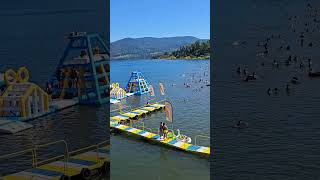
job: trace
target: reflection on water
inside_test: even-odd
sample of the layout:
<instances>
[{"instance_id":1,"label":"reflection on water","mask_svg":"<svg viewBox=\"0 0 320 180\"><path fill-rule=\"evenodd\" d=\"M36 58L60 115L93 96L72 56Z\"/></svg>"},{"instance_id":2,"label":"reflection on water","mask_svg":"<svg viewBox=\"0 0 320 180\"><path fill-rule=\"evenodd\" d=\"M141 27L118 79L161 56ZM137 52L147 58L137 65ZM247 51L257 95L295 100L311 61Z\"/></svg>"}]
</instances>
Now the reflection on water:
<instances>
[{"instance_id":1,"label":"reflection on water","mask_svg":"<svg viewBox=\"0 0 320 180\"><path fill-rule=\"evenodd\" d=\"M194 136L199 134L210 135L209 124L210 126L209 97L210 87L205 85L209 82L209 61L205 60L196 61L188 60L122 60L115 60L111 62L111 82L119 82L121 87L125 87L132 71L141 71L145 77L154 87L156 95L155 99L147 95L135 96L130 97L121 102L124 106L138 107L151 100L162 100L165 98L169 99L173 105L173 125L174 129L180 128L182 134L186 134L194 139ZM111 135L111 142L112 146L111 151L112 164L111 169L111 177L113 180L130 178L135 179L147 178L152 179L195 179L193 178L209 180L209 160L205 158L153 144L148 143L134 137L123 134ZM165 121L165 115L163 111L153 113L153 114L142 119L146 127L153 128L158 128L161 121ZM164 96L160 95L159 82L163 83L166 89L166 93ZM117 109L119 105L111 105L111 109ZM202 145L209 145L208 141L204 140ZM192 87L186 88L185 83L189 83ZM168 127L171 128L172 124L168 122Z\"/></svg>"}]
</instances>

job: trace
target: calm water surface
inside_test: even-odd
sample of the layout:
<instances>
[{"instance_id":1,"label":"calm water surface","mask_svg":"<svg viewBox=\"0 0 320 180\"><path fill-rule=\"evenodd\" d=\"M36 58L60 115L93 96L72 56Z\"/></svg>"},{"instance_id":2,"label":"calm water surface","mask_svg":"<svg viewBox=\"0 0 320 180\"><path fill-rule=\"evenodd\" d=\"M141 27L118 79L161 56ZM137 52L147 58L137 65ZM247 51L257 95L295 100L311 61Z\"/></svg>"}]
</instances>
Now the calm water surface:
<instances>
[{"instance_id":1,"label":"calm water surface","mask_svg":"<svg viewBox=\"0 0 320 180\"><path fill-rule=\"evenodd\" d=\"M194 136L200 134L209 136L210 132L210 114L209 110L210 106L210 101L209 97L210 87L205 86L203 82L199 82L200 78L209 81L209 61L205 60L196 61L188 60L122 60L115 60L111 62L112 73L111 71L111 82L119 82L121 87L125 86L129 78L132 71L141 71L147 79L154 87L156 94L156 100L168 99L173 103L174 129L180 128L182 134L186 134L194 139ZM187 179L194 180L195 178L203 180L210 180L210 175L209 170L210 164L208 158L201 157L176 150L149 143L135 137L123 134L111 135L111 141L112 145L111 152L112 163L111 168L111 179L116 180L129 179L173 179L171 180ZM147 128L158 128L160 121L165 121L165 116L164 112L158 112L146 117L142 120ZM146 95L129 97L120 103L126 106L137 107L143 104L149 99L154 99ZM163 82L167 92L165 96L160 95L158 83ZM191 84L191 88L184 88L185 81ZM209 140L203 140L201 145L209 145ZM110 110L117 109L119 105L112 105ZM170 129L171 125L169 122L168 126Z\"/></svg>"},{"instance_id":2,"label":"calm water surface","mask_svg":"<svg viewBox=\"0 0 320 180\"><path fill-rule=\"evenodd\" d=\"M212 133L213 146L216 153L213 159L211 175L216 179L320 179L320 157L319 153L320 131L319 111L320 101L320 91L319 79L309 79L306 70L299 70L299 64L293 64L285 67L284 62L290 54L299 56L305 63L308 57L312 57L315 67L319 67L319 29L312 35L306 35L306 42L312 41L316 44L311 48L300 48L297 39L297 35L290 31L291 24L287 20L292 15L299 15L301 24L296 26L299 33L306 21L305 17L307 1L291 1L282 0L276 1L262 1L246 0L242 1L229 0L216 2L214 11L215 21L214 29L215 55L215 63L212 70L214 75L213 102L214 110L213 114L214 118ZM259 49L256 45L273 34L281 34L282 40L272 40L270 46L271 52L270 57L264 58L256 55ZM256 71L258 79L252 82L242 82L235 70L239 66L246 66L250 72ZM293 76L297 76L302 83L297 85L290 85L290 93L286 93L285 87L287 83ZM244 129L236 129L231 127L239 118L249 123L249 127ZM266 92L268 88L279 88L279 94L269 96ZM282 45L291 45L291 51L282 51L274 50ZM281 62L279 69L271 67L274 59ZM233 46L232 42L239 41L246 41L245 45ZM319 1L314 6L319 7ZM260 66L263 61L266 66ZM312 3L317 1L308 1Z\"/></svg>"}]
</instances>

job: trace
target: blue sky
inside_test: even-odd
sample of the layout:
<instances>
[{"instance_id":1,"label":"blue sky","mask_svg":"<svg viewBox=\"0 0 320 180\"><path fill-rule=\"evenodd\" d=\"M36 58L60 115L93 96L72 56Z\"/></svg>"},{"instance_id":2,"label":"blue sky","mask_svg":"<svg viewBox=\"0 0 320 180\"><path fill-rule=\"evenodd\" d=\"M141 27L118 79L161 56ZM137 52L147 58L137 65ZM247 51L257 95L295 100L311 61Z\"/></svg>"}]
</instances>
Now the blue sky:
<instances>
[{"instance_id":1,"label":"blue sky","mask_svg":"<svg viewBox=\"0 0 320 180\"><path fill-rule=\"evenodd\" d=\"M183 36L193 36L204 39L210 39L210 0L110 0L110 10L111 14L110 21L110 28L111 42L124 38L129 37L135 38L140 37L160 37Z\"/></svg>"}]
</instances>

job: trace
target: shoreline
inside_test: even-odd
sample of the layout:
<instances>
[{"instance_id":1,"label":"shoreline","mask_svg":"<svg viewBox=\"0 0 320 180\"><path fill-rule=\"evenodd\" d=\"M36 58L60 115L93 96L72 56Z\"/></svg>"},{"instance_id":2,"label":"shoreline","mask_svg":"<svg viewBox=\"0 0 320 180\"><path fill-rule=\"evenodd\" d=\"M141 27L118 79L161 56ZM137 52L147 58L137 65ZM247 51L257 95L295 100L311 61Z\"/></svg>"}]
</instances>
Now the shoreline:
<instances>
[{"instance_id":1,"label":"shoreline","mask_svg":"<svg viewBox=\"0 0 320 180\"><path fill-rule=\"evenodd\" d=\"M210 60L210 56L209 58L176 58L178 59L170 58L172 59L168 58L155 58L157 59L149 58L144 58L138 59L140 58L136 59L110 59L110 61L125 60Z\"/></svg>"}]
</instances>

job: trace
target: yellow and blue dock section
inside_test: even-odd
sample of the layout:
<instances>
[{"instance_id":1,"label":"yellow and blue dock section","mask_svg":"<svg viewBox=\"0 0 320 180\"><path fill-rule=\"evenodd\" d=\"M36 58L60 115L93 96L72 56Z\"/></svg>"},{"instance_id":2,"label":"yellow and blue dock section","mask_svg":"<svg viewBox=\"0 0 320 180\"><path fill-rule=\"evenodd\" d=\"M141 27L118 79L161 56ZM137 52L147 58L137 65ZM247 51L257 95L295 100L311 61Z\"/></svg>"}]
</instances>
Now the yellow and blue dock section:
<instances>
[{"instance_id":1,"label":"yellow and blue dock section","mask_svg":"<svg viewBox=\"0 0 320 180\"><path fill-rule=\"evenodd\" d=\"M201 146L195 145L188 143L179 141L175 138L168 138L165 140L161 140L159 134L140 129L132 127L125 125L119 124L119 122L115 120L110 119L110 127L119 131L120 131L135 135L151 141L159 143L159 144L171 147L177 149L192 153L203 155L210 155L210 147Z\"/></svg>"},{"instance_id":2,"label":"yellow and blue dock section","mask_svg":"<svg viewBox=\"0 0 320 180\"><path fill-rule=\"evenodd\" d=\"M146 106L136 108L131 110L127 112L120 112L120 114L110 118L110 128L119 131L124 132L135 135L154 142L177 149L192 153L204 155L210 155L210 147L201 146L195 145L177 140L175 137L169 138L165 140L160 139L160 134L151 132L153 129L143 127L144 125L141 126L142 130L131 126L132 125L131 120L139 118L146 114L148 114L165 108L165 105L160 103L160 102L144 105ZM208 138L204 136L196 136L195 141L196 142L198 137L199 138L203 137ZM125 123L129 121L131 123ZM146 130L149 129L149 131Z\"/></svg>"},{"instance_id":3,"label":"yellow and blue dock section","mask_svg":"<svg viewBox=\"0 0 320 180\"><path fill-rule=\"evenodd\" d=\"M151 113L165 108L165 105L158 103L152 103L154 104L150 104L137 108L133 109L127 112L120 112L120 114L115 116L112 116L111 119L117 121L121 122L122 121L126 121L132 119L138 118Z\"/></svg>"},{"instance_id":4,"label":"yellow and blue dock section","mask_svg":"<svg viewBox=\"0 0 320 180\"><path fill-rule=\"evenodd\" d=\"M5 159L14 157L25 152L29 151L33 152L33 157L32 161L33 167L29 169L19 172L12 174L6 175L0 178L2 180L36 180L45 179L49 180L72 179L89 179L95 175L109 172L110 164L110 155L109 151L110 147L109 143L105 142L98 144L84 148L71 152L66 152L66 154L38 162L36 158L36 149L28 149L23 152L19 152L8 155L2 156L1 155L0 159Z\"/></svg>"}]
</instances>

